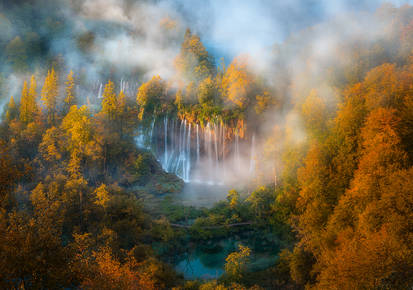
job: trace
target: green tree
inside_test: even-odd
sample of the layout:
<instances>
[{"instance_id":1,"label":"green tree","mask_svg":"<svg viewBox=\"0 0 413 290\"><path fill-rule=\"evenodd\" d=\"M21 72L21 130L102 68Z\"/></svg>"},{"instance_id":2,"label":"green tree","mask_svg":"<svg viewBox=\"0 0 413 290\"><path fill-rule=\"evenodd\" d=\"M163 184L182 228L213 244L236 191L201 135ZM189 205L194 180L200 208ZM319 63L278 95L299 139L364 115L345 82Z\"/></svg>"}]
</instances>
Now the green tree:
<instances>
[{"instance_id":1,"label":"green tree","mask_svg":"<svg viewBox=\"0 0 413 290\"><path fill-rule=\"evenodd\" d=\"M228 192L227 199L229 203L231 209L236 209L239 204L240 195L239 194L236 190L233 189Z\"/></svg>"}]
</instances>

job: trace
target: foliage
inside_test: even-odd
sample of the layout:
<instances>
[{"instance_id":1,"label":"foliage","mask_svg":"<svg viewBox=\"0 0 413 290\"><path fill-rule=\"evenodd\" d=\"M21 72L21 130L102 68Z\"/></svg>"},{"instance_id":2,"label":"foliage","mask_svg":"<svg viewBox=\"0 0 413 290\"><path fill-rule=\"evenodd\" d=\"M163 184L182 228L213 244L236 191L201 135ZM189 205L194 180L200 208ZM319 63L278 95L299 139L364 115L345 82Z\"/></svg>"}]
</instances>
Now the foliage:
<instances>
[{"instance_id":1,"label":"foliage","mask_svg":"<svg viewBox=\"0 0 413 290\"><path fill-rule=\"evenodd\" d=\"M238 251L230 254L228 256L226 259L225 270L226 274L236 281L240 281L242 278L248 264L249 258L251 254L251 250L247 247L242 245L239 245Z\"/></svg>"}]
</instances>

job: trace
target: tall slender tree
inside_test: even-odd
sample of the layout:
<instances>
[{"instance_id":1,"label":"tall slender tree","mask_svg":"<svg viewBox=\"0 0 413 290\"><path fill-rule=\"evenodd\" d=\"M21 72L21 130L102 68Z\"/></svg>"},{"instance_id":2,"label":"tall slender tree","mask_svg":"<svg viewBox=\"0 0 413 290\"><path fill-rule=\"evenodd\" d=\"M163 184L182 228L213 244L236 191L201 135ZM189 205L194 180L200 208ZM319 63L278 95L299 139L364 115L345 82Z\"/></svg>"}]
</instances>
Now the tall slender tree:
<instances>
[{"instance_id":1,"label":"tall slender tree","mask_svg":"<svg viewBox=\"0 0 413 290\"><path fill-rule=\"evenodd\" d=\"M32 111L31 110L30 106L31 104L28 90L27 85L27 81L24 81L21 95L20 117L20 121L26 124L32 121L33 119Z\"/></svg>"},{"instance_id":2,"label":"tall slender tree","mask_svg":"<svg viewBox=\"0 0 413 290\"><path fill-rule=\"evenodd\" d=\"M109 80L107 84L105 86L103 94L102 107L102 113L110 120L114 120L116 115L117 107L117 96L116 96L114 83L110 80Z\"/></svg>"},{"instance_id":3,"label":"tall slender tree","mask_svg":"<svg viewBox=\"0 0 413 290\"><path fill-rule=\"evenodd\" d=\"M73 71L71 70L67 77L67 79L65 83L66 87L65 88L65 96L63 108L63 116L65 116L69 111L71 106L77 104L77 99L75 93L75 80Z\"/></svg>"},{"instance_id":4,"label":"tall slender tree","mask_svg":"<svg viewBox=\"0 0 413 290\"><path fill-rule=\"evenodd\" d=\"M52 70L48 72L47 76L45 80L44 85L42 89L42 100L46 107L47 113L47 121L49 125L53 125L55 123L56 117L56 108L57 98L59 93L58 88L58 77L54 69L52 67Z\"/></svg>"}]
</instances>

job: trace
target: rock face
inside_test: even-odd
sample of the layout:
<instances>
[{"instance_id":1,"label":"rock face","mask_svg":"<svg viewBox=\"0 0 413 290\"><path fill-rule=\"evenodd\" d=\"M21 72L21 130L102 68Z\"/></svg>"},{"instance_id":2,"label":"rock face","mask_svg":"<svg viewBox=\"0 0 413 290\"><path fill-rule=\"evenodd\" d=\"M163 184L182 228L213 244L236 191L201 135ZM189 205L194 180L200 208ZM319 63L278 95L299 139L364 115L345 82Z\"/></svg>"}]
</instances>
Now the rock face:
<instances>
[{"instance_id":1,"label":"rock face","mask_svg":"<svg viewBox=\"0 0 413 290\"><path fill-rule=\"evenodd\" d=\"M153 154L143 149L138 155L134 164L130 167L122 183L133 190L148 193L155 194L172 193L181 192L184 184L183 180L171 173L165 172L162 167L156 159Z\"/></svg>"}]
</instances>

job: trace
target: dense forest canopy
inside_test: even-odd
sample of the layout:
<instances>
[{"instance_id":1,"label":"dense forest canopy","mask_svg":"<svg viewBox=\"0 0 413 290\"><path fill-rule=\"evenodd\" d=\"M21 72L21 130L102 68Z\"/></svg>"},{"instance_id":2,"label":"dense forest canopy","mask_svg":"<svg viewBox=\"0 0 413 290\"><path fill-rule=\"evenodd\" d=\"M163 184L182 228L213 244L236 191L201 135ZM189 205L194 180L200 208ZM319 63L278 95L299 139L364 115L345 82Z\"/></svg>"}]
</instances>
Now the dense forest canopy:
<instances>
[{"instance_id":1,"label":"dense forest canopy","mask_svg":"<svg viewBox=\"0 0 413 290\"><path fill-rule=\"evenodd\" d=\"M0 108L2 112L0 127L0 287L6 289L59 288L100 289L407 289L413 287L413 6L384 4L375 8L362 0L358 11L346 11L324 18L318 14L288 28L276 44L246 45L243 52L235 41L222 55L209 41L220 38L191 18L186 1L177 1L179 10L167 1L39 1L0 1ZM226 253L215 276L188 277L179 265L189 248L194 248L204 262L218 253ZM223 185L225 193L218 193L218 202L201 206L196 200L182 201L184 194L198 197L204 193L193 184L214 190ZM213 1L206 15L218 15ZM235 14L248 7L242 2ZM229 60L219 56L235 53ZM253 27L268 24L257 20Z\"/></svg>"}]
</instances>

